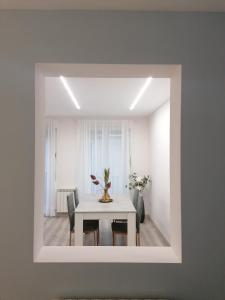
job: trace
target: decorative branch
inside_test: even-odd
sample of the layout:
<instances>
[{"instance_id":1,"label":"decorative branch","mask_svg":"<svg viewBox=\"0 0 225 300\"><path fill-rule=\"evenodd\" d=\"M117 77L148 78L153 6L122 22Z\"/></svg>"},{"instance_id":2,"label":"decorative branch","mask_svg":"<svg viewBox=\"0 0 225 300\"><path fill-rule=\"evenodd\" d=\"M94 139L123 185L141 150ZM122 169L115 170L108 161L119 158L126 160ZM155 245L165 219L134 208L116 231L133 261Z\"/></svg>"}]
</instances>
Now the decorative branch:
<instances>
[{"instance_id":1,"label":"decorative branch","mask_svg":"<svg viewBox=\"0 0 225 300\"><path fill-rule=\"evenodd\" d=\"M99 185L103 188L101 189L108 190L111 186L111 182L109 182L110 171L109 167L107 170L105 167L104 172L104 186L101 184L99 180L97 180L96 176L92 174L91 176L90 174L91 179L93 184L98 185Z\"/></svg>"}]
</instances>

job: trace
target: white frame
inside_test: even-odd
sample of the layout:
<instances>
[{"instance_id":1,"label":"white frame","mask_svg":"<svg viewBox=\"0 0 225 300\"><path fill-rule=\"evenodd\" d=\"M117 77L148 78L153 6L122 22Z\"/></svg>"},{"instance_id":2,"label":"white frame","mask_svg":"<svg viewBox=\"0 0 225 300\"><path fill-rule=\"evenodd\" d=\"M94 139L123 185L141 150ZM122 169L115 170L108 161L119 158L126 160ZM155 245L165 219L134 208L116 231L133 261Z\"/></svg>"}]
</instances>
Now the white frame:
<instances>
[{"instance_id":1,"label":"white frame","mask_svg":"<svg viewBox=\"0 0 225 300\"><path fill-rule=\"evenodd\" d=\"M181 65L134 65L112 64L46 64L38 63L35 67L35 179L34 202L34 249L33 258L34 262L98 262L143 263L182 263L182 258L181 210L181 189L180 166L180 142L181 120ZM44 183L44 76L59 76L61 75L68 77L133 77L144 77L171 78L170 115L170 201L171 239L169 247L143 247L129 246L125 247L111 246L44 246L43 241L43 235L44 211L43 207Z\"/></svg>"}]
</instances>

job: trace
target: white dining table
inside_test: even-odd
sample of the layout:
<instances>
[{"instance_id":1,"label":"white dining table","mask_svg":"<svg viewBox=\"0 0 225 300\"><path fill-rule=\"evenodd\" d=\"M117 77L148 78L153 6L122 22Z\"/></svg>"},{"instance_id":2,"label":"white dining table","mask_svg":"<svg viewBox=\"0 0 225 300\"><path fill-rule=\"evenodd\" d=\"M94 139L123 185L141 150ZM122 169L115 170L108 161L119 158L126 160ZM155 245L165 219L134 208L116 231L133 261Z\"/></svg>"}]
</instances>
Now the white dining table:
<instances>
[{"instance_id":1,"label":"white dining table","mask_svg":"<svg viewBox=\"0 0 225 300\"><path fill-rule=\"evenodd\" d=\"M80 201L75 211L75 246L83 246L83 220L100 220L102 219L110 221L110 222L115 219L127 219L127 246L136 246L136 211L134 206L128 195L116 195L112 196L114 202L106 203L102 203L98 201L98 195L80 195Z\"/></svg>"}]
</instances>

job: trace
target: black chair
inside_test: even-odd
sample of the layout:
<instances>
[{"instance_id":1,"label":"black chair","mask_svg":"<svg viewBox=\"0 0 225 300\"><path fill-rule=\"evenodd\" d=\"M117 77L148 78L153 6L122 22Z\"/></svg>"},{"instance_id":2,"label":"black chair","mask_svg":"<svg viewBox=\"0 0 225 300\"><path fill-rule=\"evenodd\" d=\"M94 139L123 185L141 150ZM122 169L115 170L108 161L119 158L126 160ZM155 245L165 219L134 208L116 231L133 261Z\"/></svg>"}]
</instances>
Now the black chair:
<instances>
[{"instance_id":1,"label":"black chair","mask_svg":"<svg viewBox=\"0 0 225 300\"><path fill-rule=\"evenodd\" d=\"M99 220L84 220L85 226L88 227L92 227L94 224L94 226L98 226L99 229ZM75 206L76 208L79 204L79 197L78 188L75 188L74 192ZM97 245L99 245L100 236L99 235L99 230L98 228L97 235Z\"/></svg>"},{"instance_id":2,"label":"black chair","mask_svg":"<svg viewBox=\"0 0 225 300\"><path fill-rule=\"evenodd\" d=\"M142 207L142 211L140 223L144 223L145 217L145 209L144 200L142 196L142 200L140 204Z\"/></svg>"},{"instance_id":3,"label":"black chair","mask_svg":"<svg viewBox=\"0 0 225 300\"><path fill-rule=\"evenodd\" d=\"M78 190L79 189L75 188L74 193L75 203L75 207L77 207L79 203L79 197Z\"/></svg>"},{"instance_id":4,"label":"black chair","mask_svg":"<svg viewBox=\"0 0 225 300\"><path fill-rule=\"evenodd\" d=\"M70 193L67 197L67 202L68 212L70 227L70 233L69 244L71 247L71 243L72 233L74 233L75 217L75 204L74 193ZM99 221L97 220L84 220L83 223L83 232L86 234L93 232L94 236L94 243L96 246L96 240L97 242L97 246L99 243ZM97 240L96 237L96 233L97 235Z\"/></svg>"},{"instance_id":5,"label":"black chair","mask_svg":"<svg viewBox=\"0 0 225 300\"><path fill-rule=\"evenodd\" d=\"M131 200L136 210L137 206L138 198L139 194L139 190L135 189L133 192L132 197L131 195ZM113 219L113 222L119 222L119 223L123 222L127 222L127 220L125 219Z\"/></svg>"},{"instance_id":6,"label":"black chair","mask_svg":"<svg viewBox=\"0 0 225 300\"><path fill-rule=\"evenodd\" d=\"M142 207L143 196L141 195L139 195L136 202L135 201L136 209L136 245L139 246L140 246L140 224L143 206ZM111 223L112 231L113 246L115 245L115 241L116 235L117 234L127 235L127 221L125 222L115 222L115 221Z\"/></svg>"}]
</instances>

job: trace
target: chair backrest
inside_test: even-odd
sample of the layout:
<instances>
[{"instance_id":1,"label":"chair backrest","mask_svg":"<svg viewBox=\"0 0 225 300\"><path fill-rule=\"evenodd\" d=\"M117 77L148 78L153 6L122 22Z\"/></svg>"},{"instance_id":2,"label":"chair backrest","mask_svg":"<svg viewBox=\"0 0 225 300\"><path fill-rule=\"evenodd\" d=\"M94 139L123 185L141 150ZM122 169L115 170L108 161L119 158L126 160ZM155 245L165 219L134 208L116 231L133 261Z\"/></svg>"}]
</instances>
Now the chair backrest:
<instances>
[{"instance_id":1,"label":"chair backrest","mask_svg":"<svg viewBox=\"0 0 225 300\"><path fill-rule=\"evenodd\" d=\"M74 193L70 193L67 197L67 204L68 210L68 214L70 225L70 231L73 231L74 229L74 224L75 210Z\"/></svg>"},{"instance_id":2,"label":"chair backrest","mask_svg":"<svg viewBox=\"0 0 225 300\"><path fill-rule=\"evenodd\" d=\"M139 194L137 203L136 212L136 222L137 232L139 232L140 228L140 224L142 216L143 208L143 195Z\"/></svg>"},{"instance_id":3,"label":"chair backrest","mask_svg":"<svg viewBox=\"0 0 225 300\"><path fill-rule=\"evenodd\" d=\"M139 194L139 190L135 189L134 189L132 197L132 201L135 208L136 210L137 208Z\"/></svg>"},{"instance_id":4,"label":"chair backrest","mask_svg":"<svg viewBox=\"0 0 225 300\"><path fill-rule=\"evenodd\" d=\"M79 189L75 188L74 193L75 203L75 207L77 207L79 203L79 195L78 190Z\"/></svg>"}]
</instances>

